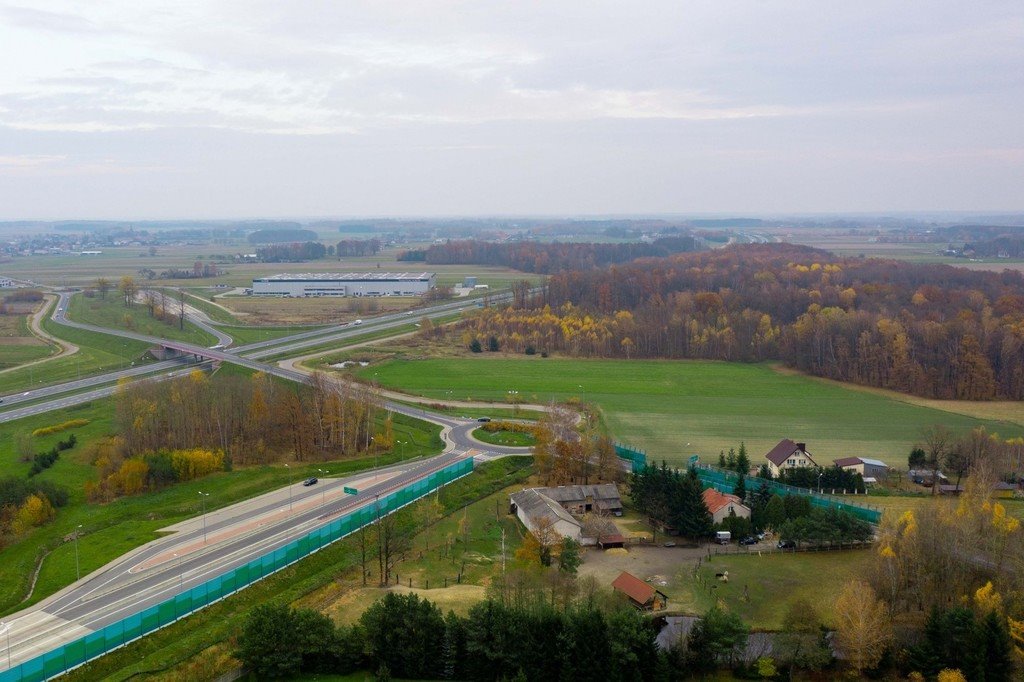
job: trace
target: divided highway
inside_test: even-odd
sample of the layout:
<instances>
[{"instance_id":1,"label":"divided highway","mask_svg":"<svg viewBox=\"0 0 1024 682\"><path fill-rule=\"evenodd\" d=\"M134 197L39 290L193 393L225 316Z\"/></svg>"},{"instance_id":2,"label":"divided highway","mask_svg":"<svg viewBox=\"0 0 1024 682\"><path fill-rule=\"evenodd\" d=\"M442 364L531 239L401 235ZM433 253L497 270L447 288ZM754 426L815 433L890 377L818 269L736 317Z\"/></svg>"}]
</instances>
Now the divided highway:
<instances>
[{"instance_id":1,"label":"divided highway","mask_svg":"<svg viewBox=\"0 0 1024 682\"><path fill-rule=\"evenodd\" d=\"M176 532L133 551L29 609L4 619L10 641L10 666L14 666L152 606L274 550L360 506L373 503L376 497L417 481L450 464L469 458L486 459L529 452L528 448L497 447L474 440L470 433L480 425L474 420L442 415L393 401L383 401L386 409L440 425L446 449L438 456L325 481L311 487L291 486L178 525ZM415 318L404 313L381 316L362 325L319 329L226 350L197 346L75 322L65 318L68 294L63 292L52 319L66 326L122 337L171 348L209 360L232 363L293 381L308 382L308 374L260 362L258 358L287 353L380 330L402 326L422 316L440 317L476 304L472 301L456 301L414 312ZM191 372L196 365L182 366L181 360L165 361L46 388L7 398L6 402L35 401L42 397L57 397L0 412L0 422L111 395L120 377L156 374L162 378ZM342 486L359 484L356 496L342 493ZM8 660L0 657L0 671L8 668Z\"/></svg>"}]
</instances>

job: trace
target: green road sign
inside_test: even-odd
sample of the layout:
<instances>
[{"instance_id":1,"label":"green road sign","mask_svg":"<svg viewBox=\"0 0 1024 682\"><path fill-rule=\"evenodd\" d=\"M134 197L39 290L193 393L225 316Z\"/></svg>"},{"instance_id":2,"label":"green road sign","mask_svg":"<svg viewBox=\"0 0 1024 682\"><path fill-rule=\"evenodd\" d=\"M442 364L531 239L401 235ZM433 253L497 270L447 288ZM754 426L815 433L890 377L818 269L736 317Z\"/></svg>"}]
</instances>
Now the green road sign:
<instances>
[{"instance_id":1,"label":"green road sign","mask_svg":"<svg viewBox=\"0 0 1024 682\"><path fill-rule=\"evenodd\" d=\"M354 488L348 487L343 487L343 492L347 494L353 495L357 495L358 494L358 490Z\"/></svg>"}]
</instances>

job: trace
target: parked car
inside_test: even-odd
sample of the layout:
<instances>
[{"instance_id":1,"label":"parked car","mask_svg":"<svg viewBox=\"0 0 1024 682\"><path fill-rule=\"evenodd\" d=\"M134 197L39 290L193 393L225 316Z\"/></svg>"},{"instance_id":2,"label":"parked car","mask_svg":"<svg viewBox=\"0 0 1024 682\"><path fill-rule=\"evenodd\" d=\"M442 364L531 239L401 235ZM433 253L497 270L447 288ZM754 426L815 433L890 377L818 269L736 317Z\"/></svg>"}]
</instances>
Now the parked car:
<instances>
[{"instance_id":1,"label":"parked car","mask_svg":"<svg viewBox=\"0 0 1024 682\"><path fill-rule=\"evenodd\" d=\"M314 485L318 483L318 479L315 477L310 477L303 482L303 486L308 487Z\"/></svg>"},{"instance_id":2,"label":"parked car","mask_svg":"<svg viewBox=\"0 0 1024 682\"><path fill-rule=\"evenodd\" d=\"M739 545L754 545L758 543L758 538L752 536L748 536L743 538L739 541Z\"/></svg>"},{"instance_id":3,"label":"parked car","mask_svg":"<svg viewBox=\"0 0 1024 682\"><path fill-rule=\"evenodd\" d=\"M476 420L479 422L486 423L491 421L491 418L487 417L481 417Z\"/></svg>"},{"instance_id":4,"label":"parked car","mask_svg":"<svg viewBox=\"0 0 1024 682\"><path fill-rule=\"evenodd\" d=\"M668 548L676 546L676 542L672 541L669 541L664 543L663 542L663 546Z\"/></svg>"},{"instance_id":5,"label":"parked car","mask_svg":"<svg viewBox=\"0 0 1024 682\"><path fill-rule=\"evenodd\" d=\"M792 540L780 540L777 544L778 549L796 549L796 542Z\"/></svg>"}]
</instances>

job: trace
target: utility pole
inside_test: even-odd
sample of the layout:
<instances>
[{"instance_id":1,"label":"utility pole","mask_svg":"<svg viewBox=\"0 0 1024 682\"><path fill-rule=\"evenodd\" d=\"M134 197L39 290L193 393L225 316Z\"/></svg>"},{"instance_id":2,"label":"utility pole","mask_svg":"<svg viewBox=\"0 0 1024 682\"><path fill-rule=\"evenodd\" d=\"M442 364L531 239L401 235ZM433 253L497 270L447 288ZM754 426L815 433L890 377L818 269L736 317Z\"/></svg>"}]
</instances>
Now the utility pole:
<instances>
[{"instance_id":1,"label":"utility pole","mask_svg":"<svg viewBox=\"0 0 1024 682\"><path fill-rule=\"evenodd\" d=\"M504 578L505 572L505 542L506 532L503 526L501 530L502 534L502 574Z\"/></svg>"}]
</instances>

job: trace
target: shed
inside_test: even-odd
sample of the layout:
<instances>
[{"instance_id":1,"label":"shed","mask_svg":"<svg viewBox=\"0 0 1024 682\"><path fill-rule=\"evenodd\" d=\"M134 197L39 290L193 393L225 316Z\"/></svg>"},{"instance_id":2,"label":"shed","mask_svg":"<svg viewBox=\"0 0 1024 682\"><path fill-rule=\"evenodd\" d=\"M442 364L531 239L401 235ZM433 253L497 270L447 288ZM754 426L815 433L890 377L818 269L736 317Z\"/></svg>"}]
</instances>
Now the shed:
<instances>
[{"instance_id":1,"label":"shed","mask_svg":"<svg viewBox=\"0 0 1024 682\"><path fill-rule=\"evenodd\" d=\"M611 583L614 591L624 594L634 607L644 611L659 610L667 608L667 596L644 581L629 573L624 571Z\"/></svg>"}]
</instances>

